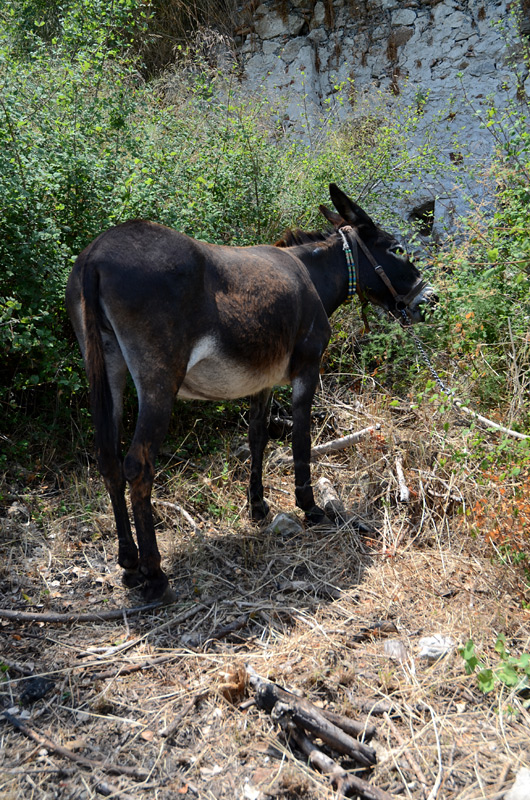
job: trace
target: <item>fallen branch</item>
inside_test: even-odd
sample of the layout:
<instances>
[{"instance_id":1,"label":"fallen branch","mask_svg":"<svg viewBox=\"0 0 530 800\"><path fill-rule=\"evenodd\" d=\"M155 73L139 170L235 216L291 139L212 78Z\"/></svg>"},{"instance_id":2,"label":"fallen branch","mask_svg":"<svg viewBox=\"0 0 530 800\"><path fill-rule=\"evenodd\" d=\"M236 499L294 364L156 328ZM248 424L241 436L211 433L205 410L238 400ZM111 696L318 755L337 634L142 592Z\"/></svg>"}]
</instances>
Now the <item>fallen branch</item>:
<instances>
[{"instance_id":1,"label":"fallen branch","mask_svg":"<svg viewBox=\"0 0 530 800\"><path fill-rule=\"evenodd\" d=\"M125 608L89 613L65 613L43 612L27 612L10 609L0 609L0 618L4 618L21 622L37 622L66 624L80 622L90 622L109 621L117 619L123 619L124 616L131 616L160 607L162 603L158 601L146 605L130 608Z\"/></svg>"},{"instance_id":2,"label":"fallen branch","mask_svg":"<svg viewBox=\"0 0 530 800\"><path fill-rule=\"evenodd\" d=\"M323 455L333 452L337 452L352 446L357 443L363 438L375 432L382 427L379 423L354 433L320 445L317 445L311 449L310 458L314 460ZM292 451L289 447L277 449L271 456L271 461L274 466L280 467L288 465L292 462Z\"/></svg>"},{"instance_id":3,"label":"fallen branch","mask_svg":"<svg viewBox=\"0 0 530 800\"><path fill-rule=\"evenodd\" d=\"M108 762L90 759L56 743L48 737L41 734L28 726L21 720L15 717L5 710L2 715L14 727L41 746L52 752L77 764L92 769L99 769L109 774L122 775L126 775L138 780L144 780L150 775L147 771L133 767L119 765Z\"/></svg>"},{"instance_id":4,"label":"fallen branch","mask_svg":"<svg viewBox=\"0 0 530 800\"><path fill-rule=\"evenodd\" d=\"M478 420L488 427L499 431L515 438L524 439L530 439L529 435L518 432L506 427L487 418L473 410L467 407L459 400L449 395L450 398L454 404L463 412Z\"/></svg>"},{"instance_id":5,"label":"fallen branch","mask_svg":"<svg viewBox=\"0 0 530 800\"><path fill-rule=\"evenodd\" d=\"M373 433L382 427L379 423L373 426L370 426L357 432L351 434L314 447L311 450L311 459L332 452L340 451L352 446L357 443L363 438Z\"/></svg>"},{"instance_id":6,"label":"fallen branch","mask_svg":"<svg viewBox=\"0 0 530 800\"><path fill-rule=\"evenodd\" d=\"M303 753L308 757L309 763L323 773L329 775L332 779L333 788L342 796L347 797L354 793L368 800L394 800L393 796L362 779L346 771L331 758L316 747L311 739L294 725L290 725L287 730Z\"/></svg>"}]
</instances>

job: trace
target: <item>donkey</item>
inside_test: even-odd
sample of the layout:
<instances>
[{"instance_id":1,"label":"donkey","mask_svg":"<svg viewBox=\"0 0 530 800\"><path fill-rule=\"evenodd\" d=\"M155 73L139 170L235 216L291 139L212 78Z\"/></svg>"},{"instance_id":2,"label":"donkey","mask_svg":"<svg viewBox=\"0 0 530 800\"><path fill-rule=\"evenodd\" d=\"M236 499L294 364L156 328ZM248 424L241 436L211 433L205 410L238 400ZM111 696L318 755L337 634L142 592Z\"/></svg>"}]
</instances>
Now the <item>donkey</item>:
<instances>
[{"instance_id":1,"label":"donkey","mask_svg":"<svg viewBox=\"0 0 530 800\"><path fill-rule=\"evenodd\" d=\"M370 302L410 323L423 319L422 307L434 300L434 293L396 241L374 223L370 217L333 183L329 194L337 212L319 207L334 229L324 233L289 232L276 246L261 245L246 247L222 246L199 241L154 222L136 220L123 223L101 234L77 257L66 288L67 309L80 345L89 381L98 462L114 511L125 586L142 587L147 600L174 598L163 570L155 534L151 502L156 457L168 428L174 398L221 401L251 395L249 433L251 464L248 494L251 518L259 522L269 513L262 481L263 454L268 438L268 419L273 386L292 385L293 449L296 503L311 525L325 520L324 512L315 503L310 475L310 414L322 356L332 333L328 318L341 304L358 295L362 303ZM127 369L131 375L138 395L138 415L133 440L124 459L121 453L120 434L123 395ZM128 482L137 542L133 538L125 497Z\"/></svg>"}]
</instances>

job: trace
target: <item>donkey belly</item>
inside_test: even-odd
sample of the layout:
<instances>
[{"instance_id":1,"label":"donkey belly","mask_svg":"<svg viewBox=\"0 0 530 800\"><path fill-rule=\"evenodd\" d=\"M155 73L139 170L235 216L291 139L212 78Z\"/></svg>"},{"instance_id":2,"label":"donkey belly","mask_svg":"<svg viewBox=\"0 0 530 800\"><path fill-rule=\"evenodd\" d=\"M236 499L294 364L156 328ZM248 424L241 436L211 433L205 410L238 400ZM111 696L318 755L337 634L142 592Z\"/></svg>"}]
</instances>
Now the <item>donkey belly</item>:
<instances>
[{"instance_id":1,"label":"donkey belly","mask_svg":"<svg viewBox=\"0 0 530 800\"><path fill-rule=\"evenodd\" d=\"M235 399L255 394L264 389L277 385L288 383L287 369L289 361L288 354L275 362L250 366L226 355L213 337L205 337L194 347L189 359L187 371L178 393L178 397L185 399L220 400Z\"/></svg>"}]
</instances>

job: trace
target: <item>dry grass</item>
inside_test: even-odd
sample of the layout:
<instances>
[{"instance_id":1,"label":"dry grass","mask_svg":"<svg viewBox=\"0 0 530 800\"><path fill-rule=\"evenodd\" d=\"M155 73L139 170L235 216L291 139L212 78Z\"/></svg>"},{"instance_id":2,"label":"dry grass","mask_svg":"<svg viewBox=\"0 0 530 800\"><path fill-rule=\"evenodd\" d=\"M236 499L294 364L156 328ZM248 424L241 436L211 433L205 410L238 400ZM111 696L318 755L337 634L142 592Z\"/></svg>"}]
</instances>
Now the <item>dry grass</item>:
<instances>
[{"instance_id":1,"label":"dry grass","mask_svg":"<svg viewBox=\"0 0 530 800\"><path fill-rule=\"evenodd\" d=\"M238 705L249 693L244 683L244 664L330 708L376 724L378 763L368 780L389 792L414 799L491 800L503 797L519 766L530 764L529 716L520 698L501 690L482 696L456 650L435 662L420 657L419 639L439 633L462 645L471 636L485 661L496 663L495 637L502 630L513 652L530 651L528 616L519 603L525 590L518 568L495 560L484 539L470 537L477 494L491 489L480 485L471 464L461 464L452 454L462 451L469 435L455 417L446 434L430 405L415 409L404 403L393 409L385 396L372 393L358 398L337 389L322 394L314 435L320 442L379 421L382 433L366 439L350 451L324 458L314 466L315 477L329 477L345 503L373 532L361 534L354 526L307 530L293 537L273 534L248 523L244 507L246 467L233 458L210 458L209 466L184 464L170 474L165 465L157 483L157 498L184 508L195 524L170 505L157 504L158 536L165 566L182 599L177 605L112 622L80 623L60 626L0 620L1 651L5 669L0 702L42 735L82 756L146 771L143 779L80 766L25 736L6 721L0 722L0 796L6 800L34 798L152 797L251 798L333 798L328 780L312 770L292 751L265 713ZM43 490L21 492L3 523L0 543L2 579L0 607L40 611L98 611L135 605L121 586L109 507L98 477L90 476L46 496ZM270 467L265 478L273 511L293 511L292 469ZM43 698L23 704L20 695L33 675L46 676L54 685ZM399 504L395 456L401 458L412 502ZM366 630L381 621L393 621L395 632L378 636ZM243 615L242 628L215 640L221 629ZM401 642L401 658L389 655L393 640ZM160 733L177 720L175 735L169 739Z\"/></svg>"}]
</instances>

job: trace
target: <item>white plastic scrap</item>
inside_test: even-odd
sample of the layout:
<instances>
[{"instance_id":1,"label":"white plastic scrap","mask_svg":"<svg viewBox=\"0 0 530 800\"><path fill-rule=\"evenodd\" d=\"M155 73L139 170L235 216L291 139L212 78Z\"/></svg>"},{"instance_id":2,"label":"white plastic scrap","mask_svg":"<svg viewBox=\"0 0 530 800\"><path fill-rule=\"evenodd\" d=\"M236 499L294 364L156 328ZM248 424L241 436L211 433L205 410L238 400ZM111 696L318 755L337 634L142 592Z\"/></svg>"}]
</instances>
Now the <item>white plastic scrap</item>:
<instances>
[{"instance_id":1,"label":"white plastic scrap","mask_svg":"<svg viewBox=\"0 0 530 800\"><path fill-rule=\"evenodd\" d=\"M436 660L452 652L456 647L456 642L450 637L440 634L436 634L429 637L424 637L419 640L418 644L420 648L419 657L426 658L430 660Z\"/></svg>"},{"instance_id":2,"label":"white plastic scrap","mask_svg":"<svg viewBox=\"0 0 530 800\"><path fill-rule=\"evenodd\" d=\"M530 769L523 767L519 769L519 770L516 776L515 782L505 796L505 800L529 800L530 796Z\"/></svg>"},{"instance_id":3,"label":"white plastic scrap","mask_svg":"<svg viewBox=\"0 0 530 800\"><path fill-rule=\"evenodd\" d=\"M407 658L407 649L404 643L401 640L394 639L390 640L386 640L384 644L384 651L387 656L393 660L398 661L405 661Z\"/></svg>"}]
</instances>

